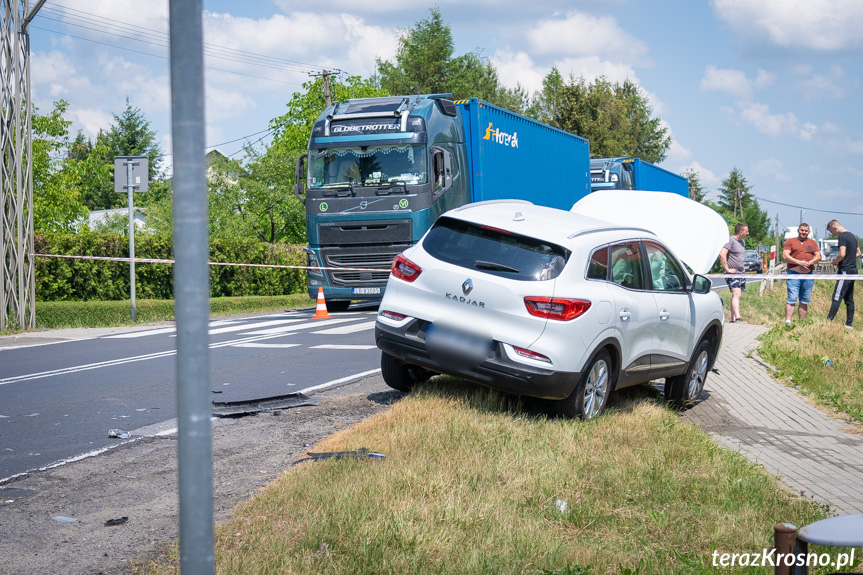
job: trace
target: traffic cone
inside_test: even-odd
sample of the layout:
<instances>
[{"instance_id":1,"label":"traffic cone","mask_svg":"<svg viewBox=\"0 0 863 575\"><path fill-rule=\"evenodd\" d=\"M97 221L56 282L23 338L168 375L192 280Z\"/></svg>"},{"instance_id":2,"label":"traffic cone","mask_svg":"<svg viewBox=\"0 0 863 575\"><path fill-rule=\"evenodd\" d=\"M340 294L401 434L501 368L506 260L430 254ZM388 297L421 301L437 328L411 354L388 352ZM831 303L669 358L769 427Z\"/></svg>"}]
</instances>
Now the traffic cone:
<instances>
[{"instance_id":1,"label":"traffic cone","mask_svg":"<svg viewBox=\"0 0 863 575\"><path fill-rule=\"evenodd\" d=\"M312 319L327 319L332 318L328 313L326 305L323 289L322 287L319 287L317 296L316 311Z\"/></svg>"}]
</instances>

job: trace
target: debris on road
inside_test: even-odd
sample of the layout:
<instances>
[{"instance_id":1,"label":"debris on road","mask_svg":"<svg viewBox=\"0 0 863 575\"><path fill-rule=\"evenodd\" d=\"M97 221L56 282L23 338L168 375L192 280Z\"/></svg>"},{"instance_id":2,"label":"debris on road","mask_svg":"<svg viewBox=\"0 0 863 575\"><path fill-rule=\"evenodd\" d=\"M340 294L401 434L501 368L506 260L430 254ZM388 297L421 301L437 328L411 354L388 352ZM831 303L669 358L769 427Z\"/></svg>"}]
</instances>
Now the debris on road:
<instances>
[{"instance_id":1,"label":"debris on road","mask_svg":"<svg viewBox=\"0 0 863 575\"><path fill-rule=\"evenodd\" d=\"M259 414L258 413L303 406L313 406L318 404L318 400L309 397L301 393L291 393L291 394L248 400L225 402L212 401L212 416L223 417L233 418Z\"/></svg>"},{"instance_id":2,"label":"debris on road","mask_svg":"<svg viewBox=\"0 0 863 575\"><path fill-rule=\"evenodd\" d=\"M105 526L111 526L120 525L125 523L129 520L127 516L123 516L123 517L112 519L107 520L104 525Z\"/></svg>"},{"instance_id":3,"label":"debris on road","mask_svg":"<svg viewBox=\"0 0 863 575\"><path fill-rule=\"evenodd\" d=\"M294 461L292 465L307 461L315 461L325 459L340 459L345 458L366 459L383 460L386 456L380 453L372 452L365 448L361 448L353 451L325 452L319 453L307 452L308 457L302 458L296 461Z\"/></svg>"},{"instance_id":4,"label":"debris on road","mask_svg":"<svg viewBox=\"0 0 863 575\"><path fill-rule=\"evenodd\" d=\"M61 516L53 516L55 517L51 517L51 519L61 523L66 523L66 524L75 522L78 519L69 517Z\"/></svg>"},{"instance_id":5,"label":"debris on road","mask_svg":"<svg viewBox=\"0 0 863 575\"><path fill-rule=\"evenodd\" d=\"M112 429L108 431L108 436L112 438L126 439L131 438L131 433L120 429Z\"/></svg>"}]
</instances>

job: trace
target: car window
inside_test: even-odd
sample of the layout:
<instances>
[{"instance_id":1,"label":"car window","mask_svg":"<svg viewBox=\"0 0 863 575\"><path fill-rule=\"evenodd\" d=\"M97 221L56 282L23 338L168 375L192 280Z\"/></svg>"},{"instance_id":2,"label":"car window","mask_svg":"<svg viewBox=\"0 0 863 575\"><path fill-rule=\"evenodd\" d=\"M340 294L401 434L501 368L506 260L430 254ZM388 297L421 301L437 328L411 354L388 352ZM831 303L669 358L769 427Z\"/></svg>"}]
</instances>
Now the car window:
<instances>
[{"instance_id":1,"label":"car window","mask_svg":"<svg viewBox=\"0 0 863 575\"><path fill-rule=\"evenodd\" d=\"M642 270L642 262L638 242L626 242L628 243L618 244L611 247L611 259L612 281L614 283L630 289L644 289L644 282Z\"/></svg>"},{"instance_id":2,"label":"car window","mask_svg":"<svg viewBox=\"0 0 863 575\"><path fill-rule=\"evenodd\" d=\"M607 245L594 251L591 255L588 267L587 279L604 280L608 280L608 257L609 249Z\"/></svg>"},{"instance_id":3,"label":"car window","mask_svg":"<svg viewBox=\"0 0 863 575\"><path fill-rule=\"evenodd\" d=\"M467 222L452 218L440 217L423 241L423 248L432 256L445 262L497 276L522 281L541 281L554 279L561 273L569 258L570 251L556 244L490 227Z\"/></svg>"},{"instance_id":4,"label":"car window","mask_svg":"<svg viewBox=\"0 0 863 575\"><path fill-rule=\"evenodd\" d=\"M651 283L653 291L666 291L681 292L685 290L686 283L684 274L680 266L670 253L662 246L653 242L645 242L644 245L648 260L651 278Z\"/></svg>"}]
</instances>

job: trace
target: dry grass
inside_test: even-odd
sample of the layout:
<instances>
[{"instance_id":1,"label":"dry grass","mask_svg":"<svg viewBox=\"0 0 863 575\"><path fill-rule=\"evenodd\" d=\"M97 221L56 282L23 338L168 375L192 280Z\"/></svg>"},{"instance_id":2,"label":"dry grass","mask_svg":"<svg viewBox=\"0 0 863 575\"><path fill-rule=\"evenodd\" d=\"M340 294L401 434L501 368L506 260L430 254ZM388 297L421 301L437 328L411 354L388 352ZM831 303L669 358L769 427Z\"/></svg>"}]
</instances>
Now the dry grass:
<instances>
[{"instance_id":1,"label":"dry grass","mask_svg":"<svg viewBox=\"0 0 863 575\"><path fill-rule=\"evenodd\" d=\"M592 422L553 420L527 414L505 396L441 377L401 401L390 410L325 439L315 450L349 450L364 447L387 454L386 460L330 460L300 464L236 510L234 519L217 529L217 572L226 574L303 573L570 573L711 573L716 572L709 559L714 548L724 552L759 552L770 545L774 523L786 521L804 525L823 516L823 510L788 493L772 478L737 454L719 447L697 428L681 422L676 414L651 397L649 389L617 395L612 411ZM171 573L175 566L155 566L150 573ZM557 501L567 502L565 512L558 511Z\"/></svg>"}]
</instances>

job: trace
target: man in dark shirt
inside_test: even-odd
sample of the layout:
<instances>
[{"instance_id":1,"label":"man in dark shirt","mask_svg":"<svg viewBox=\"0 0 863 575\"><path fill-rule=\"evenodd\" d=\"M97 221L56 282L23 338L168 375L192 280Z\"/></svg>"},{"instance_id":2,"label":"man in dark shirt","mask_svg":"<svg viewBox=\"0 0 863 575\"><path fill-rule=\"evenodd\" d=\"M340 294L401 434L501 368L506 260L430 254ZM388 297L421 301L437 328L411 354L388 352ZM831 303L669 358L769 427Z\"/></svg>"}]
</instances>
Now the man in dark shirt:
<instances>
[{"instance_id":1,"label":"man in dark shirt","mask_svg":"<svg viewBox=\"0 0 863 575\"><path fill-rule=\"evenodd\" d=\"M827 231L838 237L838 253L836 257L832 258L831 263L837 266L837 273L844 275L857 275L856 259L860 254L855 236L841 225L838 220L832 219L827 225ZM846 321L844 327L848 329L853 329L854 305L853 293L854 289L854 280L839 279L836 284L830 309L827 317L831 321L838 312L840 304L844 299L846 307Z\"/></svg>"}]
</instances>

